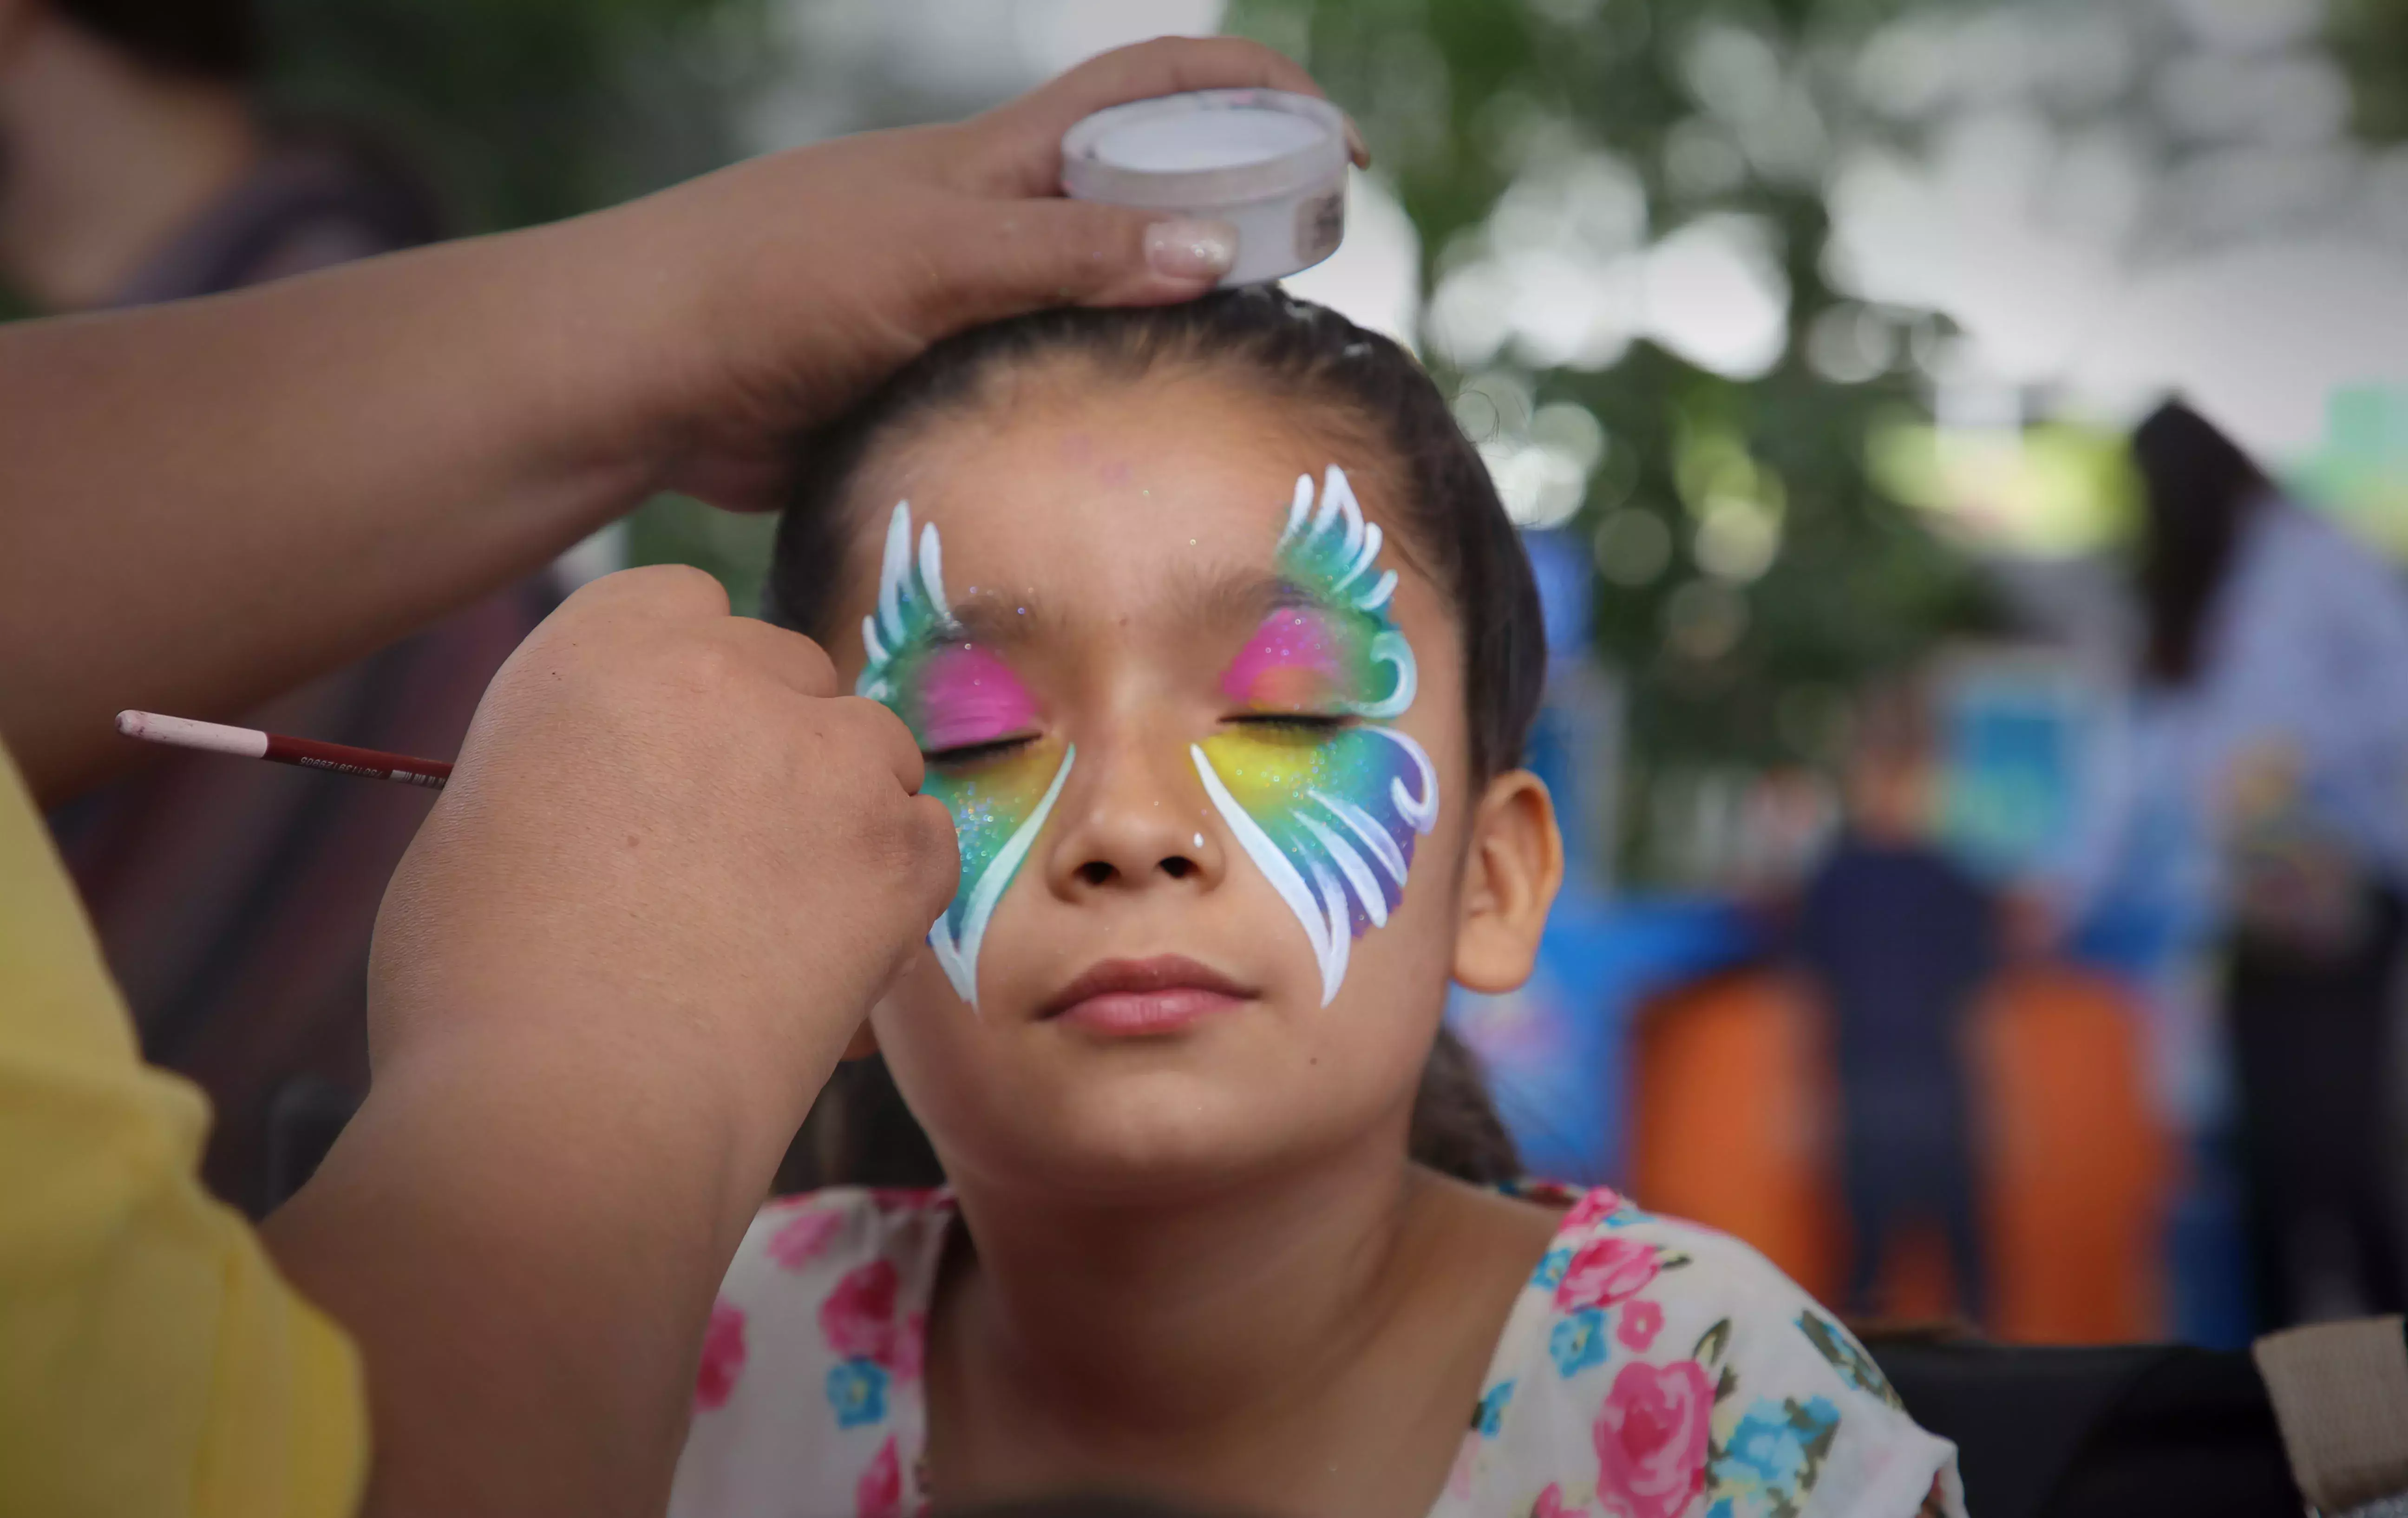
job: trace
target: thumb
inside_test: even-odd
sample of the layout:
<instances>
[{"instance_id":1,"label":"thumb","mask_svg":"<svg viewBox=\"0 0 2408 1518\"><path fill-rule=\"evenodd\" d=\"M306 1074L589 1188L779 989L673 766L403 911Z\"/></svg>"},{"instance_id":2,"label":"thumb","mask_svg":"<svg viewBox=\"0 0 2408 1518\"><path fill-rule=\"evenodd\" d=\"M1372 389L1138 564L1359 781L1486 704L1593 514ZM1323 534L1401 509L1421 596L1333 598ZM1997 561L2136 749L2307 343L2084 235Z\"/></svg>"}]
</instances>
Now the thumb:
<instances>
[{"instance_id":1,"label":"thumb","mask_svg":"<svg viewBox=\"0 0 2408 1518\"><path fill-rule=\"evenodd\" d=\"M953 315L963 326L1056 306L1144 306L1189 300L1208 292L1236 261L1238 230L1226 222L1185 217L1176 212L1049 198L977 203L972 215L988 223L946 240L953 267L944 284L953 295Z\"/></svg>"}]
</instances>

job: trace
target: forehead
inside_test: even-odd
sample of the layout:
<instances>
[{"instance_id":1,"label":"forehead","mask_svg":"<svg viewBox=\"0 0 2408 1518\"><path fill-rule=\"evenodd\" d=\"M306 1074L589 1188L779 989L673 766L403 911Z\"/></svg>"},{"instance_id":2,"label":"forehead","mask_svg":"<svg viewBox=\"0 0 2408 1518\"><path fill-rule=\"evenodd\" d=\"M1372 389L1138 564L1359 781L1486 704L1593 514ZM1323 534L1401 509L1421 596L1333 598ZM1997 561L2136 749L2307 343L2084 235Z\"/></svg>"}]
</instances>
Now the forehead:
<instances>
[{"instance_id":1,"label":"forehead","mask_svg":"<svg viewBox=\"0 0 2408 1518\"><path fill-rule=\"evenodd\" d=\"M910 500L913 520L935 523L941 537L948 594L956 601L990 596L1027 605L1050 621L1135 623L1197 610L1218 588L1268 574L1299 475L1319 479L1333 461L1348 470L1368 518L1389 522L1383 472L1358 466L1360 445L1285 414L1277 401L1246 394L1227 380L1197 375L1120 383L1033 383L971 411L949 413L886 444L863 471L851 500L856 522L882 523L895 500ZM856 540L847 583L855 605L875 594L876 544ZM1413 579L1402 556L1390 549L1383 562Z\"/></svg>"}]
</instances>

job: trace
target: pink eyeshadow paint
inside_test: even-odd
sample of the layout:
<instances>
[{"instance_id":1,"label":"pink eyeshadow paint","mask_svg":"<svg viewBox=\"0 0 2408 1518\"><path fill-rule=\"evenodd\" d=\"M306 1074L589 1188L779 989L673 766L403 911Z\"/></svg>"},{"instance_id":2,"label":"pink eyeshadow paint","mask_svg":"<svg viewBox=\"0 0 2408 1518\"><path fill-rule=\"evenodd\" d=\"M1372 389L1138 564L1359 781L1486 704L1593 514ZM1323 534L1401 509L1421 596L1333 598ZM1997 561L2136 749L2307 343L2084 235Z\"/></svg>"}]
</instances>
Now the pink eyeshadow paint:
<instances>
[{"instance_id":1,"label":"pink eyeshadow paint","mask_svg":"<svg viewBox=\"0 0 2408 1518\"><path fill-rule=\"evenodd\" d=\"M1302 710L1341 696L1345 683L1342 650L1325 618L1305 609L1283 609L1270 614L1232 661L1222 678L1223 694L1236 703L1275 710Z\"/></svg>"},{"instance_id":2,"label":"pink eyeshadow paint","mask_svg":"<svg viewBox=\"0 0 2408 1518\"><path fill-rule=\"evenodd\" d=\"M1005 663L992 652L973 644L949 643L929 652L920 672L913 701L915 732L923 748L932 752L986 743L1025 733L1036 727L1037 709L1033 696Z\"/></svg>"}]
</instances>

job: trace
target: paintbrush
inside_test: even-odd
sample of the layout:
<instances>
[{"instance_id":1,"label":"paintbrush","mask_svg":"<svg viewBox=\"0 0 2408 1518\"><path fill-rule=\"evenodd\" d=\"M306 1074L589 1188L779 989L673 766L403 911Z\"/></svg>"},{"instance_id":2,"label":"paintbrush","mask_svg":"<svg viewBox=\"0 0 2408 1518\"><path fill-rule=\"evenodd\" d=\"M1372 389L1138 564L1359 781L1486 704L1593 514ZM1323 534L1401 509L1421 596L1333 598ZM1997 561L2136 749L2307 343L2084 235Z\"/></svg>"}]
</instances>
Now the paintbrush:
<instances>
[{"instance_id":1,"label":"paintbrush","mask_svg":"<svg viewBox=\"0 0 2408 1518\"><path fill-rule=\"evenodd\" d=\"M275 734L258 730L135 710L123 710L116 716L117 730L130 738L174 747L254 758L374 779L383 779L435 790L442 790L453 767L447 762Z\"/></svg>"}]
</instances>

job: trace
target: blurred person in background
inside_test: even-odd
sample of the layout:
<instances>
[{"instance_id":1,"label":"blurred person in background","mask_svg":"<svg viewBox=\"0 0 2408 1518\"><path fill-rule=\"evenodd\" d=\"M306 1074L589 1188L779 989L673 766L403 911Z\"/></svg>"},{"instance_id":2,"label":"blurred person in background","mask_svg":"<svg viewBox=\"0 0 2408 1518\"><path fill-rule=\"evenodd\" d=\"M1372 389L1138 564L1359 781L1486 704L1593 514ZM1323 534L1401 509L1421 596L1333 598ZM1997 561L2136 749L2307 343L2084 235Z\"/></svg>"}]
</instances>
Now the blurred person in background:
<instances>
[{"instance_id":1,"label":"blurred person in background","mask_svg":"<svg viewBox=\"0 0 2408 1518\"><path fill-rule=\"evenodd\" d=\"M432 800L423 793L287 774L204 755L168 755L131 779L53 811L50 822L137 1021L146 1058L194 1077L217 1110L204 1173L214 1192L257 1217L304 1181L355 1105L366 1076L362 991L370 928L384 884ZM435 239L443 222L430 190L366 136L330 123L273 122L252 98L265 41L250 0L0 0L0 280L47 312L119 308L222 292ZM419 635L238 719L246 724L352 744L447 758L455 752L485 683L557 596L539 580L476 604Z\"/></svg>"},{"instance_id":2,"label":"blurred person in background","mask_svg":"<svg viewBox=\"0 0 2408 1518\"><path fill-rule=\"evenodd\" d=\"M1958 1307L1979 1322L1985 1292L1966 1067L1970 1021L2000 957L2001 909L1993 893L1932 841L1934 747L1930 717L1919 691L1900 683L1873 692L1861 708L1846 781L1846 818L1838 838L1807 881L1799 915L1797 951L1829 1020L1840 1094L1842 1181L1853 1241L1846 1301L1854 1311L1883 1310L1875 1296L1885 1253L1899 1233L1919 1224L1937 1227L1944 1239Z\"/></svg>"},{"instance_id":3,"label":"blurred person in background","mask_svg":"<svg viewBox=\"0 0 2408 1518\"><path fill-rule=\"evenodd\" d=\"M2186 834L2204 852L2198 868L2225 935L2224 1013L2238 1092L2259 1332L2313 1318L2399 1311L2402 1305L2402 1265L2386 1170L2386 1061L2408 864L2408 597L2389 569L2331 525L2285 499L2260 469L2211 422L2178 402L2150 415L2132 438L2147 524L2140 583L2146 622L2135 779L2196 819Z\"/></svg>"}]
</instances>

